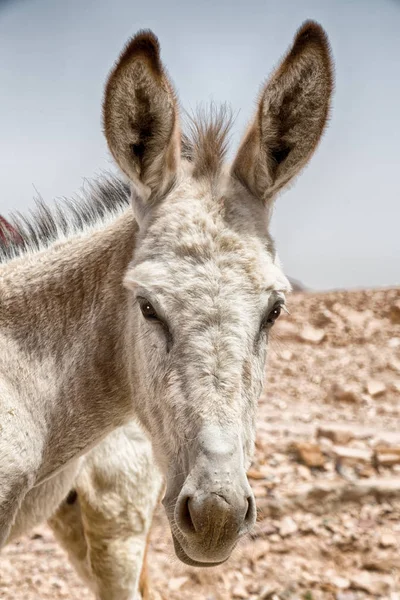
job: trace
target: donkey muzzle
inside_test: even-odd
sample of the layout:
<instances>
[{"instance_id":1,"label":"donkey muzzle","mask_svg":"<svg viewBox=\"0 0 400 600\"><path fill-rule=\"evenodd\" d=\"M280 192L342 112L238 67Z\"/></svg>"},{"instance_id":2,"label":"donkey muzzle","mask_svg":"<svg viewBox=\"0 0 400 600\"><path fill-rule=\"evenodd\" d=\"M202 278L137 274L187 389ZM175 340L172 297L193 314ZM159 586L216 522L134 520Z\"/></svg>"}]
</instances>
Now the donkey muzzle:
<instances>
[{"instance_id":1,"label":"donkey muzzle","mask_svg":"<svg viewBox=\"0 0 400 600\"><path fill-rule=\"evenodd\" d=\"M191 449L189 460L190 471L178 495L175 486L168 485L166 496L163 501L170 519L174 523L173 532L176 552L179 558L189 564L209 566L223 562L229 557L239 538L250 531L255 522L256 515L255 500L247 479L243 463L243 454L239 439L221 432L214 428L197 437L196 447ZM172 508L174 496L176 498L174 510Z\"/></svg>"}]
</instances>

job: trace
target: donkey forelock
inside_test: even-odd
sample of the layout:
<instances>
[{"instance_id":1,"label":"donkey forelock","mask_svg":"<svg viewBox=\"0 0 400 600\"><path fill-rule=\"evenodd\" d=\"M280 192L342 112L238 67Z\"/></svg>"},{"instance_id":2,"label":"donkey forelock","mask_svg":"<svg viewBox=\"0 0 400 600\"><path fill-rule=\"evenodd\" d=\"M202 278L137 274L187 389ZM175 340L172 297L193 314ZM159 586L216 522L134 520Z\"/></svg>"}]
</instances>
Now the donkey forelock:
<instances>
[{"instance_id":1,"label":"donkey forelock","mask_svg":"<svg viewBox=\"0 0 400 600\"><path fill-rule=\"evenodd\" d=\"M182 135L182 156L194 164L193 177L212 177L219 174L224 162L228 146L229 136L233 121L232 114L230 108L225 104L218 106L211 104L209 110L199 109L195 115L187 115L188 131Z\"/></svg>"}]
</instances>

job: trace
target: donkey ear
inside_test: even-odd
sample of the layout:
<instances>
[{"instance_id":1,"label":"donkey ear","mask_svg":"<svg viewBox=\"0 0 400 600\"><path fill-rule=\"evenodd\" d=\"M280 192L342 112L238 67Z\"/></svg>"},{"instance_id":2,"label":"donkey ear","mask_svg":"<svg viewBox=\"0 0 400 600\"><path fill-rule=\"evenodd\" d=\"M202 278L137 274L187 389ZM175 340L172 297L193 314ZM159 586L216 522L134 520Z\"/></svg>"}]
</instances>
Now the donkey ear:
<instances>
[{"instance_id":1,"label":"donkey ear","mask_svg":"<svg viewBox=\"0 0 400 600\"><path fill-rule=\"evenodd\" d=\"M257 197L266 202L301 170L311 157L320 139L327 121L333 84L333 68L327 36L320 25L311 21L304 23L295 36L293 46L262 90L255 117L240 147L232 168L232 174L237 178Z\"/></svg>"},{"instance_id":2,"label":"donkey ear","mask_svg":"<svg viewBox=\"0 0 400 600\"><path fill-rule=\"evenodd\" d=\"M180 138L177 109L177 103L173 87L166 74L160 59L160 50L158 40L151 31L141 31L129 41L112 71L106 84L103 111L104 129L109 148L121 170L128 176L144 199L161 195L172 181L177 168L180 156Z\"/></svg>"}]
</instances>

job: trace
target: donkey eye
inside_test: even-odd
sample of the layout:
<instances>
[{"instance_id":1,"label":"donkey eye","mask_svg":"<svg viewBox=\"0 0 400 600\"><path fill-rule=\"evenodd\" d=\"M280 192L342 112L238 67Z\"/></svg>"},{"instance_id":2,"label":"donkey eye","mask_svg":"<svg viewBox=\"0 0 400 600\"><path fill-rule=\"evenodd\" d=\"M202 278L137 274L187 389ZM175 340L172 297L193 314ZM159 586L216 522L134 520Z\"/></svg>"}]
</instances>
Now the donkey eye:
<instances>
[{"instance_id":1,"label":"donkey eye","mask_svg":"<svg viewBox=\"0 0 400 600\"><path fill-rule=\"evenodd\" d=\"M151 303L149 301L142 299L144 300L139 300L139 303L142 314L145 319L151 321L158 321L159 319L157 314Z\"/></svg>"},{"instance_id":2,"label":"donkey eye","mask_svg":"<svg viewBox=\"0 0 400 600\"><path fill-rule=\"evenodd\" d=\"M268 326L273 325L280 315L282 310L282 306L280 303L276 304L268 315L265 321L265 324L270 325Z\"/></svg>"}]
</instances>

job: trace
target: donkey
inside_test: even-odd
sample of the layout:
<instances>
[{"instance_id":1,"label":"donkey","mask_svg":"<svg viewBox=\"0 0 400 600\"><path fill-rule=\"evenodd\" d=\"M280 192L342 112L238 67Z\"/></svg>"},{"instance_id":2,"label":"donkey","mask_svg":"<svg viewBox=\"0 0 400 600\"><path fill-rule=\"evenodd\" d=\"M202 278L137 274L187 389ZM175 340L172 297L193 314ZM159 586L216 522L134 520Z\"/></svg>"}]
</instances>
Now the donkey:
<instances>
[{"instance_id":1,"label":"donkey","mask_svg":"<svg viewBox=\"0 0 400 600\"><path fill-rule=\"evenodd\" d=\"M47 518L77 568L101 600L130 600L138 597L138 585L152 514L165 479L164 504L177 556L186 564L200 567L218 565L227 560L240 537L250 531L256 519L255 501L246 476L253 454L257 402L262 389L269 334L283 307L290 285L282 271L269 228L274 198L305 166L319 142L327 121L333 84L332 63L326 34L319 24L307 21L296 34L292 47L261 90L255 115L231 165L224 164L230 121L223 110L193 120L188 135L181 134L177 96L161 61L158 41L151 31L140 31L125 47L106 84L103 109L104 129L110 151L127 180L107 179L98 183L85 200L51 210L42 206L35 220L12 222L23 242L3 244L0 283L0 546L11 540Z\"/></svg>"}]
</instances>

